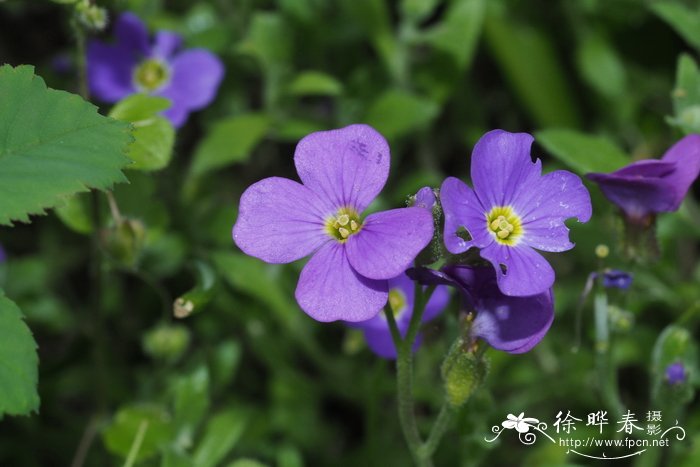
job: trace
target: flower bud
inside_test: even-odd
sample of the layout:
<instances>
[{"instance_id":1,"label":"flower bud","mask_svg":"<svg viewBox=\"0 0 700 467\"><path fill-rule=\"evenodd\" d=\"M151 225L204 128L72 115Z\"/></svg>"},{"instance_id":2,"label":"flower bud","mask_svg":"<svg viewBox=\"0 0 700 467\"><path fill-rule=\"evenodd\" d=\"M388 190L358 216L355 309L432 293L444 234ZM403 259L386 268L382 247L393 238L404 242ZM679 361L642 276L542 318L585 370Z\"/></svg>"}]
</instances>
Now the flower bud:
<instances>
[{"instance_id":1,"label":"flower bud","mask_svg":"<svg viewBox=\"0 0 700 467\"><path fill-rule=\"evenodd\" d=\"M82 25L91 30L97 32L104 30L108 23L108 14L106 9L92 4L89 0L85 0L76 4L76 13L79 21Z\"/></svg>"},{"instance_id":2,"label":"flower bud","mask_svg":"<svg viewBox=\"0 0 700 467\"><path fill-rule=\"evenodd\" d=\"M143 339L143 349L149 356L155 359L173 362L179 359L188 347L190 339L190 334L188 329L184 326L177 324L161 324L146 333Z\"/></svg>"},{"instance_id":3,"label":"flower bud","mask_svg":"<svg viewBox=\"0 0 700 467\"><path fill-rule=\"evenodd\" d=\"M441 371L446 393L446 397L449 404L453 409L457 409L466 403L483 382L488 372L488 364L482 355L477 355L468 348L468 343L460 338L453 345L442 365Z\"/></svg>"},{"instance_id":4,"label":"flower bud","mask_svg":"<svg viewBox=\"0 0 700 467\"><path fill-rule=\"evenodd\" d=\"M109 255L116 261L126 267L131 269L136 267L143 248L146 234L146 230L144 225L140 220L126 218L119 221L116 225L102 231L101 237L103 246Z\"/></svg>"}]
</instances>

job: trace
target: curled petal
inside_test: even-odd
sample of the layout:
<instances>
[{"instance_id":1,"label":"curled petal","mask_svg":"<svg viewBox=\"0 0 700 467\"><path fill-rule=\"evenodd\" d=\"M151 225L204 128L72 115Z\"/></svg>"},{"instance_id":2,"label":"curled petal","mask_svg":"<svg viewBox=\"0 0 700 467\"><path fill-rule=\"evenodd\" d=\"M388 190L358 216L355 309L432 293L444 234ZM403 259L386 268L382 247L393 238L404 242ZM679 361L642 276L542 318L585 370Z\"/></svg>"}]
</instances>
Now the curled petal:
<instances>
[{"instance_id":1,"label":"curled petal","mask_svg":"<svg viewBox=\"0 0 700 467\"><path fill-rule=\"evenodd\" d=\"M350 207L361 213L383 188L388 176L390 160L389 146L384 137L368 125L356 124L340 129L313 133L303 138L297 145L294 158L297 171L303 183L322 197L331 200L337 208Z\"/></svg>"},{"instance_id":2,"label":"curled petal","mask_svg":"<svg viewBox=\"0 0 700 467\"><path fill-rule=\"evenodd\" d=\"M440 190L440 197L445 220L444 229L444 241L448 251L454 254L463 253L473 246L483 248L493 241L487 230L486 212L482 204L472 189L459 179L450 176L443 183ZM460 228L464 228L472 240L466 240Z\"/></svg>"},{"instance_id":3,"label":"curled petal","mask_svg":"<svg viewBox=\"0 0 700 467\"><path fill-rule=\"evenodd\" d=\"M524 245L513 247L499 244L495 242L480 251L482 257L492 263L496 271L498 287L504 294L512 296L529 296L542 293L551 288L554 282L555 274L551 266L544 257L528 246Z\"/></svg>"},{"instance_id":4,"label":"curled petal","mask_svg":"<svg viewBox=\"0 0 700 467\"><path fill-rule=\"evenodd\" d=\"M664 155L662 159L665 162L672 162L676 164L676 169L672 175L674 188L676 210L685 196L688 190L700 173L700 135L692 134L683 138L673 145Z\"/></svg>"},{"instance_id":5,"label":"curled petal","mask_svg":"<svg viewBox=\"0 0 700 467\"><path fill-rule=\"evenodd\" d=\"M431 213L426 209L414 207L409 207L380 212L372 214L365 219L360 231L349 238L346 244L348 257L354 269L365 277L376 279L390 279L403 273L410 266L417 255L426 247L433 237L433 219Z\"/></svg>"},{"instance_id":6,"label":"curled petal","mask_svg":"<svg viewBox=\"0 0 700 467\"><path fill-rule=\"evenodd\" d=\"M238 219L233 229L233 238L238 247L247 254L271 263L288 263L308 255L325 243L333 239L324 231L324 221L328 208L311 190L296 182L284 178L274 177L261 180L247 189L241 197Z\"/></svg>"},{"instance_id":7,"label":"curled petal","mask_svg":"<svg viewBox=\"0 0 700 467\"><path fill-rule=\"evenodd\" d=\"M301 272L295 295L300 307L315 320L323 322L342 320L353 322L369 320L378 314L386 304L388 296L387 281L369 279L358 274L351 266L345 253L345 246L337 242L328 242L312 257Z\"/></svg>"}]
</instances>

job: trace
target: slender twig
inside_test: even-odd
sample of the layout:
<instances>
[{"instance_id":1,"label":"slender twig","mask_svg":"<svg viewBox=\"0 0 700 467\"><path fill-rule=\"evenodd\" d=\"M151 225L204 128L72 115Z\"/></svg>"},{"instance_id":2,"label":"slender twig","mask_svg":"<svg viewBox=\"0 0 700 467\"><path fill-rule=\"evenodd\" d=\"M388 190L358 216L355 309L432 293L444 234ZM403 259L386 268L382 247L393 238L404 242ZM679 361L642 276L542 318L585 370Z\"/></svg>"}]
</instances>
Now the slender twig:
<instances>
[{"instance_id":1,"label":"slender twig","mask_svg":"<svg viewBox=\"0 0 700 467\"><path fill-rule=\"evenodd\" d=\"M70 467L82 467L84 464L90 448L98 432L98 417L95 416L91 418L86 427L75 453Z\"/></svg>"},{"instance_id":2,"label":"slender twig","mask_svg":"<svg viewBox=\"0 0 700 467\"><path fill-rule=\"evenodd\" d=\"M128 456L124 464L124 467L132 467L135 462L139 452L149 424L148 419L141 420L138 430L129 451Z\"/></svg>"}]
</instances>

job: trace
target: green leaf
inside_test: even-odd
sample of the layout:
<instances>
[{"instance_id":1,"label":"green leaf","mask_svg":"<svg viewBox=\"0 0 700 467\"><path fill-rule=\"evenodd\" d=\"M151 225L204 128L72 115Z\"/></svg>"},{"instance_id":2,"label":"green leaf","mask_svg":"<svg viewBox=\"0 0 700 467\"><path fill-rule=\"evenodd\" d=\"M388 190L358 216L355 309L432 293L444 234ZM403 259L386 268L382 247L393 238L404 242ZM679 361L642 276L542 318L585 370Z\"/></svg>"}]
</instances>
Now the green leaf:
<instances>
[{"instance_id":1,"label":"green leaf","mask_svg":"<svg viewBox=\"0 0 700 467\"><path fill-rule=\"evenodd\" d=\"M378 98L371 106L365 119L366 123L374 127L388 139L393 139L415 130L425 127L438 115L439 107L435 103L427 99L400 90L389 90Z\"/></svg>"},{"instance_id":2,"label":"green leaf","mask_svg":"<svg viewBox=\"0 0 700 467\"><path fill-rule=\"evenodd\" d=\"M270 125L270 119L265 115L251 113L228 118L216 122L210 131L196 149L191 170L193 176L199 176L211 170L227 166L236 162L245 162L255 147L266 135Z\"/></svg>"},{"instance_id":3,"label":"green leaf","mask_svg":"<svg viewBox=\"0 0 700 467\"><path fill-rule=\"evenodd\" d=\"M700 71L697 64L693 58L686 54L682 54L678 61L675 87L672 94L672 98L674 111L674 117L668 119L669 123L679 128L686 133L695 133L700 131Z\"/></svg>"},{"instance_id":4,"label":"green leaf","mask_svg":"<svg viewBox=\"0 0 700 467\"><path fill-rule=\"evenodd\" d=\"M547 151L576 172L581 175L592 172L610 172L618 169L630 162L629 156L607 138L600 136L593 136L572 130L562 129L548 129L535 133L536 141L542 145Z\"/></svg>"},{"instance_id":5,"label":"green leaf","mask_svg":"<svg viewBox=\"0 0 700 467\"><path fill-rule=\"evenodd\" d=\"M453 0L442 22L426 33L428 42L434 47L452 56L459 69L463 69L470 63L476 49L481 32L486 9L484 0Z\"/></svg>"},{"instance_id":6,"label":"green leaf","mask_svg":"<svg viewBox=\"0 0 700 467\"><path fill-rule=\"evenodd\" d=\"M485 24L486 39L494 57L519 98L541 127L559 126L568 127L578 127L579 119L568 82L564 78L567 74L561 65L553 46L553 42L542 30L530 25L518 24L505 17L494 14L489 16Z\"/></svg>"},{"instance_id":7,"label":"green leaf","mask_svg":"<svg viewBox=\"0 0 700 467\"><path fill-rule=\"evenodd\" d=\"M438 3L438 0L402 0L400 5L402 13L407 19L414 23L418 23L422 20L434 10Z\"/></svg>"},{"instance_id":8,"label":"green leaf","mask_svg":"<svg viewBox=\"0 0 700 467\"><path fill-rule=\"evenodd\" d=\"M170 107L171 103L168 99L140 94L136 94L128 97L116 104L109 114L112 118L132 123L134 140L128 149L128 156L135 162L126 168L150 171L162 169L168 165L172 157L175 135L175 130L170 122L158 114Z\"/></svg>"},{"instance_id":9,"label":"green leaf","mask_svg":"<svg viewBox=\"0 0 700 467\"><path fill-rule=\"evenodd\" d=\"M146 429L136 460L141 461L152 456L172 438L172 423L170 415L160 406L152 404L139 404L124 407L119 410L111 423L103 432L103 438L106 448L114 454L122 458L126 458L137 434L140 429Z\"/></svg>"},{"instance_id":10,"label":"green leaf","mask_svg":"<svg viewBox=\"0 0 700 467\"><path fill-rule=\"evenodd\" d=\"M247 37L239 46L239 51L256 57L267 72L276 72L279 68L284 68L291 59L293 47L292 35L282 17L275 13L259 12L253 16Z\"/></svg>"},{"instance_id":11,"label":"green leaf","mask_svg":"<svg viewBox=\"0 0 700 467\"><path fill-rule=\"evenodd\" d=\"M314 71L307 71L298 74L294 79L289 86L288 91L291 95L301 96L308 95L315 95L336 96L341 94L343 90L342 84L333 77L322 72Z\"/></svg>"},{"instance_id":12,"label":"green leaf","mask_svg":"<svg viewBox=\"0 0 700 467\"><path fill-rule=\"evenodd\" d=\"M189 375L178 379L175 383L174 390L174 404L175 424L180 433L177 439L187 438L186 444L190 444L195 431L199 423L209 407L209 373L206 366L202 366Z\"/></svg>"},{"instance_id":13,"label":"green leaf","mask_svg":"<svg viewBox=\"0 0 700 467\"><path fill-rule=\"evenodd\" d=\"M0 420L4 414L15 415L26 415L39 409L39 396L37 392L38 366L37 346L31 332L24 322L21 311L12 301L5 297L4 293L0 288Z\"/></svg>"},{"instance_id":14,"label":"green leaf","mask_svg":"<svg viewBox=\"0 0 700 467\"><path fill-rule=\"evenodd\" d=\"M124 151L131 138L127 124L99 115L96 108L75 95L47 88L43 80L34 74L31 66L12 67L4 64L0 69L0 134L4 135L0 140L0 224L10 225L15 220L29 222L29 214L38 214L61 203L66 197L92 188L103 189L126 180L120 169L129 163Z\"/></svg>"},{"instance_id":15,"label":"green leaf","mask_svg":"<svg viewBox=\"0 0 700 467\"><path fill-rule=\"evenodd\" d=\"M620 58L607 40L598 34L589 34L582 41L577 51L577 63L580 73L589 85L602 95L610 98L621 96L626 90L626 74L624 66Z\"/></svg>"},{"instance_id":16,"label":"green leaf","mask_svg":"<svg viewBox=\"0 0 700 467\"><path fill-rule=\"evenodd\" d=\"M68 227L75 232L83 234L88 234L92 232L93 228L88 205L86 197L78 194L66 199L64 203L56 207L54 211L58 218Z\"/></svg>"},{"instance_id":17,"label":"green leaf","mask_svg":"<svg viewBox=\"0 0 700 467\"><path fill-rule=\"evenodd\" d=\"M203 438L196 450L193 457L195 467L214 467L232 450L243 433L248 421L248 416L240 410L230 409L215 416L209 421Z\"/></svg>"},{"instance_id":18,"label":"green leaf","mask_svg":"<svg viewBox=\"0 0 700 467\"><path fill-rule=\"evenodd\" d=\"M680 35L690 44L695 47L700 49L700 10L696 9L692 10L684 5L679 3L659 2L650 5L651 10L665 21Z\"/></svg>"}]
</instances>

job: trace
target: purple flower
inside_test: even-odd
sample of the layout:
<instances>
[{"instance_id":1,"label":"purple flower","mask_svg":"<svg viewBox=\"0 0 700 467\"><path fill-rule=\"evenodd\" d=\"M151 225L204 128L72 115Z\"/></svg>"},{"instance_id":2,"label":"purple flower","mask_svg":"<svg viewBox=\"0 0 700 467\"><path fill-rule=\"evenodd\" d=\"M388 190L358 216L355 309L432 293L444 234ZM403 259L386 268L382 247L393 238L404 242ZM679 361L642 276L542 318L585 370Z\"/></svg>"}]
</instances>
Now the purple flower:
<instances>
[{"instance_id":1,"label":"purple flower","mask_svg":"<svg viewBox=\"0 0 700 467\"><path fill-rule=\"evenodd\" d=\"M471 325L470 334L475 338L482 338L495 349L515 354L527 352L540 342L548 331L554 319L553 293L551 289L536 295L525 297L516 297L504 295L498 287L496 274L491 267L474 267L463 265L448 265L437 271L425 268L410 269L407 274L421 283L429 285L451 285L461 292L465 309L473 311L476 315Z\"/></svg>"},{"instance_id":2,"label":"purple flower","mask_svg":"<svg viewBox=\"0 0 700 467\"><path fill-rule=\"evenodd\" d=\"M661 160L644 160L638 161L609 174L599 173L591 173L586 176L597 183L605 196L612 202L621 208L629 219L638 223L644 222L651 215L661 212L670 212L678 209L689 188L700 172L700 135L688 135L672 146L664 155Z\"/></svg>"},{"instance_id":3,"label":"purple flower","mask_svg":"<svg viewBox=\"0 0 700 467\"><path fill-rule=\"evenodd\" d=\"M1 244L0 247L0 263L4 262L7 259L6 254Z\"/></svg>"},{"instance_id":4,"label":"purple flower","mask_svg":"<svg viewBox=\"0 0 700 467\"><path fill-rule=\"evenodd\" d=\"M377 131L366 125L352 125L342 129L312 133L301 140L297 146L294 157L296 168L302 183L279 177L267 178L249 187L241 197L238 219L233 229L234 241L243 252L271 263L288 263L313 254L301 273L296 291L296 298L301 308L314 319L321 321L343 320L352 322L365 321L375 316L388 300L388 280L404 272L433 236L433 219L428 209L412 207L373 213L363 218L362 213L383 188L389 173L390 155L387 142Z\"/></svg>"},{"instance_id":5,"label":"purple flower","mask_svg":"<svg viewBox=\"0 0 700 467\"><path fill-rule=\"evenodd\" d=\"M388 281L389 295L389 304L393 311L399 331L402 337L406 335L413 312L415 295L415 283L404 273ZM348 324L352 327L362 329L369 348L380 357L390 359L395 359L397 354L389 326L385 314L380 312L373 318L366 321ZM438 316L445 308L449 301L449 290L444 286L437 286L427 304L421 322L427 322ZM421 344L421 337L419 333L413 348L414 352Z\"/></svg>"},{"instance_id":6,"label":"purple flower","mask_svg":"<svg viewBox=\"0 0 700 467\"><path fill-rule=\"evenodd\" d=\"M217 57L205 49L191 49L180 51L182 38L171 31L158 31L151 42L146 27L134 13L124 13L117 19L114 29L116 40L114 44L108 44L95 40L89 42L87 54L87 62L90 91L99 99L106 102L116 102L129 95L140 92L168 98L173 105L163 113L176 127L183 125L190 112L206 107L214 98L224 73L223 65Z\"/></svg>"},{"instance_id":7,"label":"purple flower","mask_svg":"<svg viewBox=\"0 0 700 467\"><path fill-rule=\"evenodd\" d=\"M679 362L671 364L667 366L665 372L667 380L669 384L674 385L681 384L685 382L687 378L687 374L683 364Z\"/></svg>"},{"instance_id":8,"label":"purple flower","mask_svg":"<svg viewBox=\"0 0 700 467\"><path fill-rule=\"evenodd\" d=\"M525 133L509 133L502 130L494 130L485 134L474 147L471 163L471 177L474 186L473 190L460 180L450 177L443 182L440 193L445 220L444 240L448 251L454 254L462 253L473 247L480 248L482 257L492 263L497 275L498 286L504 294L514 296L530 296L548 291L553 284L555 275L551 265L534 249L552 252L566 251L574 247L568 237L569 230L564 223L567 218L576 217L583 223L591 218L590 196L579 177L567 171L558 170L541 176L541 163L539 159L533 163L530 154L533 137Z\"/></svg>"},{"instance_id":9,"label":"purple flower","mask_svg":"<svg viewBox=\"0 0 700 467\"><path fill-rule=\"evenodd\" d=\"M632 275L624 271L618 270L608 269L603 272L603 286L607 288L616 288L620 289L625 290L629 288L633 280ZM596 277L599 274L594 273Z\"/></svg>"}]
</instances>

